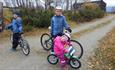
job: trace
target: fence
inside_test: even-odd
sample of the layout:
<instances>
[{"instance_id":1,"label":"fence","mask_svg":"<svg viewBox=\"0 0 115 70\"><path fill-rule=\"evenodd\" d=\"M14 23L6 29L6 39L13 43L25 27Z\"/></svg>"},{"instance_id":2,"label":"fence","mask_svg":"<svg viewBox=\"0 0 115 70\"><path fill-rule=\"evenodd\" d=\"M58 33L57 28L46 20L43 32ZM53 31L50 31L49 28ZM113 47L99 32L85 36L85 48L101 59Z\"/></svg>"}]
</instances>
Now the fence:
<instances>
[{"instance_id":1,"label":"fence","mask_svg":"<svg viewBox=\"0 0 115 70\"><path fill-rule=\"evenodd\" d=\"M4 3L0 2L0 33L3 29L3 4Z\"/></svg>"}]
</instances>

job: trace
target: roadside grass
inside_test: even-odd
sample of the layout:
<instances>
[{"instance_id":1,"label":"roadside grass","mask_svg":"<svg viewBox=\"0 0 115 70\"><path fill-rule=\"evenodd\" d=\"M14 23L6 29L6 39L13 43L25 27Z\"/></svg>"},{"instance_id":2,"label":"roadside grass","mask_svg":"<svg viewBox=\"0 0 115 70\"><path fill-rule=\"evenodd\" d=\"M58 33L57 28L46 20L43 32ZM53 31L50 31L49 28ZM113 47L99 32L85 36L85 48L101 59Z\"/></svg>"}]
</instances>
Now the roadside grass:
<instances>
[{"instance_id":1,"label":"roadside grass","mask_svg":"<svg viewBox=\"0 0 115 70\"><path fill-rule=\"evenodd\" d=\"M24 35L29 36L37 36L35 35L39 36L43 34L44 33L49 33L49 32L48 28L33 28L32 31L24 32ZM88 32L93 31L93 30L103 26L104 25L108 24L110 21L108 21L106 22L101 24L96 26L97 27L94 27L81 31L77 33L72 34L72 38L76 37L74 38L76 38L77 35L77 38L83 34ZM5 23L9 23L10 21L11 16L12 18L12 13L8 8L4 8L4 13ZM73 21L68 20L68 22L70 26L72 29L77 28L78 28L83 25L84 25L84 23L80 24L82 23L77 23ZM1 33L0 34L0 38L6 38L10 36L10 32L9 31L5 31ZM90 22L94 22L98 20L99 19L95 19ZM110 15L112 14L107 14Z\"/></svg>"},{"instance_id":2,"label":"roadside grass","mask_svg":"<svg viewBox=\"0 0 115 70\"><path fill-rule=\"evenodd\" d=\"M49 33L49 29L47 28L34 28L33 30L28 32L24 32L24 35L27 36L40 36L44 33ZM107 21L107 22L100 24L97 25L97 26L89 28L79 32L72 34L72 38L77 38L84 34L92 31L105 25L109 24L111 21ZM9 37L11 33L10 31L5 31L0 33L0 37L1 39ZM76 22L68 21L71 22L70 25L72 28L76 28L80 27L80 24L77 25L77 24L74 23Z\"/></svg>"},{"instance_id":3,"label":"roadside grass","mask_svg":"<svg viewBox=\"0 0 115 70\"><path fill-rule=\"evenodd\" d=\"M34 29L33 30L28 32L24 32L24 35L27 36L39 36L43 34L44 33L48 33L49 32L48 29L43 28L37 29L36 28ZM8 38L11 34L11 31L7 30L6 32L6 30L0 33L0 39Z\"/></svg>"},{"instance_id":4,"label":"roadside grass","mask_svg":"<svg viewBox=\"0 0 115 70\"><path fill-rule=\"evenodd\" d=\"M68 21L69 26L73 29L73 28L77 28L80 27L80 24L73 21Z\"/></svg>"},{"instance_id":5,"label":"roadside grass","mask_svg":"<svg viewBox=\"0 0 115 70\"><path fill-rule=\"evenodd\" d=\"M30 31L26 32L24 32L25 37L26 36L40 36L44 33L49 33L49 29L47 28L35 28ZM10 31L6 31L5 29L5 31L0 33L0 38L6 38L10 36ZM80 26L78 25L76 25L78 24L72 21L68 21L69 24L71 28L76 28Z\"/></svg>"},{"instance_id":6,"label":"roadside grass","mask_svg":"<svg viewBox=\"0 0 115 70\"><path fill-rule=\"evenodd\" d=\"M110 32L108 33L106 37L105 37L101 40L100 41L100 47L95 50L95 55L88 60L90 60L89 67L93 70L115 70L115 28Z\"/></svg>"}]
</instances>

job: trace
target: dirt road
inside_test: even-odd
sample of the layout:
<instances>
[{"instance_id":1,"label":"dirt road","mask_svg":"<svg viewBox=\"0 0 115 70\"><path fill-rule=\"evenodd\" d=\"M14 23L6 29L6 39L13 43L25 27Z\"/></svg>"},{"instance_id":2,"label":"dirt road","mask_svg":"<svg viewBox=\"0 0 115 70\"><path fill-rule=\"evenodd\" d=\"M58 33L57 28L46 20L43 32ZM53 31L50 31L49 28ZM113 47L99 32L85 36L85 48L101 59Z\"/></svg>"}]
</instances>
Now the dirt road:
<instances>
[{"instance_id":1,"label":"dirt road","mask_svg":"<svg viewBox=\"0 0 115 70\"><path fill-rule=\"evenodd\" d=\"M16 52L13 52L10 50L11 46L10 41L7 39L3 41L0 41L0 70L60 70L60 69L58 65L54 65L54 66L49 64L46 59L48 54L50 53L45 51L44 51L41 46L40 44L39 37L37 36L30 36L32 37L27 37L27 41L28 40L31 47L31 52L29 56L22 55L24 54L20 51L20 47ZM88 67L87 60L89 56L93 55L93 50L98 47L98 42L99 44L98 40L99 40L105 36L107 32L108 33L114 26L115 28L115 20L110 21L112 22L108 22L111 23L100 28L94 30L85 34L84 35L77 39L83 46L84 50L84 54L82 60L81 58L82 66L79 70L91 70ZM89 26L86 28L90 28L92 26Z\"/></svg>"}]
</instances>

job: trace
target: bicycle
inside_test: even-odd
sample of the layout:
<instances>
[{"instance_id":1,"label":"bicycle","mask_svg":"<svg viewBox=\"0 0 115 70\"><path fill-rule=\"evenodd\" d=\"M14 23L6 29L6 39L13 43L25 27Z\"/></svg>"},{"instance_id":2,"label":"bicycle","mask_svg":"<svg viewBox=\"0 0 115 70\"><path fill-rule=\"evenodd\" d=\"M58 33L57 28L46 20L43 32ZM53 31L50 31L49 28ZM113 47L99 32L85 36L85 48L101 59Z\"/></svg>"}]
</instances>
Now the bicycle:
<instances>
[{"instance_id":1,"label":"bicycle","mask_svg":"<svg viewBox=\"0 0 115 70\"><path fill-rule=\"evenodd\" d=\"M53 42L53 38L50 34L46 33L42 34L40 39L41 45L42 46L44 50L49 51L52 49ZM78 41L74 40L70 40L70 41L75 48L76 48L77 54L76 54L80 60L81 56L82 58L83 52L83 47L82 46Z\"/></svg>"},{"instance_id":2,"label":"bicycle","mask_svg":"<svg viewBox=\"0 0 115 70\"><path fill-rule=\"evenodd\" d=\"M67 58L68 62L67 64L69 64L72 68L77 69L81 67L81 63L79 59L75 56L74 57L75 49L73 47L72 45L69 49L70 49L68 54L67 52L64 56ZM49 63L53 65L57 64L59 60L58 56L57 56L54 54L50 54L49 56L48 54L47 60Z\"/></svg>"},{"instance_id":3,"label":"bicycle","mask_svg":"<svg viewBox=\"0 0 115 70\"><path fill-rule=\"evenodd\" d=\"M28 54L29 56L30 51L30 47L27 41L22 34L24 33L22 33L19 38L19 43L18 41L19 44L18 45L20 46L23 53L23 54L27 56ZM11 42L13 42L13 34L11 34L10 39Z\"/></svg>"}]
</instances>

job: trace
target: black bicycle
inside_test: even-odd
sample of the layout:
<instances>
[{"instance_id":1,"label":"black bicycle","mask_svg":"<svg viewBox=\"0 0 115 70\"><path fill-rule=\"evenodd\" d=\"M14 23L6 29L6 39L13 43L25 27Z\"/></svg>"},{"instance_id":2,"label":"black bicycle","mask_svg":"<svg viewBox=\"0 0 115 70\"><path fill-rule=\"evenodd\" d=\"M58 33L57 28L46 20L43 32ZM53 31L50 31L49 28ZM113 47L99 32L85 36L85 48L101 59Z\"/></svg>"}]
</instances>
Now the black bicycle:
<instances>
[{"instance_id":1,"label":"black bicycle","mask_svg":"<svg viewBox=\"0 0 115 70\"><path fill-rule=\"evenodd\" d=\"M30 47L27 41L24 37L22 33L19 38L19 46L20 46L22 51L26 56L29 55L30 51ZM11 42L13 42L13 34L11 34L10 39Z\"/></svg>"},{"instance_id":2,"label":"black bicycle","mask_svg":"<svg viewBox=\"0 0 115 70\"><path fill-rule=\"evenodd\" d=\"M50 34L46 33L45 33L41 35L40 41L42 46L44 50L48 51L51 50L53 43L53 38ZM79 60L82 56L83 54L83 48L81 44L77 41L75 40L73 40L69 41L73 44L71 45L74 46L77 52L75 55L78 56Z\"/></svg>"}]
</instances>

